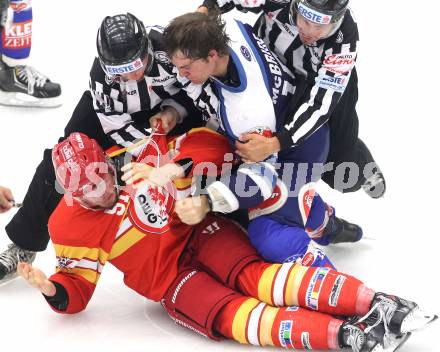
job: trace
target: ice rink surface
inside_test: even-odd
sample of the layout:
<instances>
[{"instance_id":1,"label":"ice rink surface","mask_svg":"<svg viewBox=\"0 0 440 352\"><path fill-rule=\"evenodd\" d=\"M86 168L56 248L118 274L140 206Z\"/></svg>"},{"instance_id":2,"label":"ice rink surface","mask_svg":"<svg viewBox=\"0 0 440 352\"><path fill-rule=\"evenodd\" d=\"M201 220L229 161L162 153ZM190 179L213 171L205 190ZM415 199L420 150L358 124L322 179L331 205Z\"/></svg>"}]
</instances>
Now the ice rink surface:
<instances>
[{"instance_id":1,"label":"ice rink surface","mask_svg":"<svg viewBox=\"0 0 440 352\"><path fill-rule=\"evenodd\" d=\"M375 1L352 0L352 4L360 29L361 43L357 66L360 80L360 97L357 110L360 118L360 136L367 143L385 174L388 188L384 199L373 200L363 193L344 195L331 190L323 184L320 191L325 200L336 207L338 216L361 225L367 238L354 245L337 245L326 251L340 270L357 276L372 288L414 300L427 309L440 313L440 305L438 263L440 250L438 165L440 116L437 60L440 56L438 41L438 27L435 20L438 9L432 8L432 1L422 0L415 2L393 0ZM130 11L148 24L165 25L173 17L196 8L200 1L188 0L134 1L101 0L72 2L64 1L34 0L34 35L30 64L62 85L64 106L52 110L5 107L0 105L0 185L11 187L17 200L22 199L45 148L52 147L59 137L83 91L88 88L88 74L96 51L95 44L96 31L104 16ZM74 316L57 315L51 311L39 293L19 279L0 287L0 351L25 351L38 348L43 351L120 351L258 351L262 348L240 345L229 340L218 343L210 341L172 323L158 303L149 302L122 284L122 275L108 264L87 310ZM438 322L425 330L414 334L401 351L439 351L440 326ZM35 264L48 274L52 273L55 264L54 253L50 244L48 250L38 255ZM9 241L3 229L13 215L12 211L0 216L0 250L5 249ZM248 21L254 18L234 11L232 15Z\"/></svg>"}]
</instances>

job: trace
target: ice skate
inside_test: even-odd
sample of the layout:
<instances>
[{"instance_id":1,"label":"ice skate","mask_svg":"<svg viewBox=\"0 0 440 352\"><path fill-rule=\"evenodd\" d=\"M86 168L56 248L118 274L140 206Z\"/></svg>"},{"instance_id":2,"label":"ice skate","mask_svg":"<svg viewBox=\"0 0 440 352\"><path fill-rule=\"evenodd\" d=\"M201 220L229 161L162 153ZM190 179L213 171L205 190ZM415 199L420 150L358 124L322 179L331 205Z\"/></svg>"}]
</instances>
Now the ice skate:
<instances>
[{"instance_id":1,"label":"ice skate","mask_svg":"<svg viewBox=\"0 0 440 352\"><path fill-rule=\"evenodd\" d=\"M351 347L352 351L357 352L388 352L397 351L407 340L411 334L409 333L398 336L394 334L390 334L386 337L386 331L383 324L377 324L369 325L365 322L361 322L352 320L346 322L341 326L339 334L340 348Z\"/></svg>"},{"instance_id":2,"label":"ice skate","mask_svg":"<svg viewBox=\"0 0 440 352\"><path fill-rule=\"evenodd\" d=\"M10 244L6 250L0 254L0 284L5 283L13 279L17 276L16 269L17 271L17 263L22 262L32 263L36 256L35 252L28 251L20 248L14 244Z\"/></svg>"},{"instance_id":3,"label":"ice skate","mask_svg":"<svg viewBox=\"0 0 440 352\"><path fill-rule=\"evenodd\" d=\"M28 107L57 107L61 105L61 88L59 84L52 82L45 76L32 67L22 65L11 67L0 61L0 104L4 105Z\"/></svg>"},{"instance_id":4,"label":"ice skate","mask_svg":"<svg viewBox=\"0 0 440 352\"><path fill-rule=\"evenodd\" d=\"M416 303L394 296L378 292L375 296L370 311L367 315L374 316L378 321L382 321L385 326L385 328L395 334L399 335L422 329L437 319L437 315L422 310Z\"/></svg>"},{"instance_id":5,"label":"ice skate","mask_svg":"<svg viewBox=\"0 0 440 352\"><path fill-rule=\"evenodd\" d=\"M360 226L348 222L335 216L331 216L327 225L324 231L324 236L329 235L330 243L334 244L338 243L351 242L356 242L360 240L363 236L363 232Z\"/></svg>"}]
</instances>

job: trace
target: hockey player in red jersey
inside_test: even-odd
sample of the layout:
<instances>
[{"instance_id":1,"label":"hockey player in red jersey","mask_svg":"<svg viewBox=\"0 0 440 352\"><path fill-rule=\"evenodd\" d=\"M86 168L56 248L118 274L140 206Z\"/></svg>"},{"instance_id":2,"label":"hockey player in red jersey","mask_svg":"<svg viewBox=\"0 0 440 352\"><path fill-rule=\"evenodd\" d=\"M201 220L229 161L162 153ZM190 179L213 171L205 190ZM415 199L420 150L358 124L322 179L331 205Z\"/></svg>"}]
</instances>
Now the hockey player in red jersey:
<instances>
[{"instance_id":1,"label":"hockey player in red jersey","mask_svg":"<svg viewBox=\"0 0 440 352\"><path fill-rule=\"evenodd\" d=\"M148 178L133 188L120 189L116 184L116 171L110 160L96 142L77 132L53 148L53 159L58 181L67 193L50 218L49 227L57 258L57 272L48 278L43 272L27 263L19 263L18 273L33 286L41 291L53 310L60 313L76 313L85 309L93 293L105 264L109 262L123 272L126 285L145 297L160 302L175 322L212 339L229 338L246 344L283 346L288 348L331 349L350 347L355 351L394 351L409 337L410 332L434 320L436 316L423 313L415 303L397 297L375 292L354 277L326 268L304 267L296 263L272 264L263 261L249 243L242 229L227 219L210 214L197 226L184 225L173 212L174 201L189 194L192 179L200 175L215 176L223 167L224 154L230 152L227 140L212 131L197 129L172 140L156 134L137 159L152 167L144 169ZM124 177L134 179L136 174L129 170ZM138 167L137 163L131 163L124 170ZM156 176L161 174L168 182L164 181ZM206 158L211 159L209 164L203 163ZM350 318L341 319L334 316L345 316Z\"/></svg>"}]
</instances>

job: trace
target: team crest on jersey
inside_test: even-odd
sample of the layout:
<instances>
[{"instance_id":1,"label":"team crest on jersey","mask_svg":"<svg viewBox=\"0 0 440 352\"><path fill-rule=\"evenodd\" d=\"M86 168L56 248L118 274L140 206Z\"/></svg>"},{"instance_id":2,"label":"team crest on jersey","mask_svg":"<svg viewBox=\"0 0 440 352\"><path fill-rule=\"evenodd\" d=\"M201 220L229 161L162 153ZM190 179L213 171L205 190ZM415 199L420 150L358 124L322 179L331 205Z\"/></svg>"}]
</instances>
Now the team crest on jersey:
<instances>
[{"instance_id":1,"label":"team crest on jersey","mask_svg":"<svg viewBox=\"0 0 440 352\"><path fill-rule=\"evenodd\" d=\"M242 45L240 48L240 51L245 58L246 60L251 61L252 61L252 57L249 51L246 47Z\"/></svg>"},{"instance_id":2,"label":"team crest on jersey","mask_svg":"<svg viewBox=\"0 0 440 352\"><path fill-rule=\"evenodd\" d=\"M158 234L163 234L169 230L170 218L170 214L173 208L175 196L175 190L174 185L170 184L165 187L146 185L138 189L135 194L134 199L133 206L129 208L129 214L134 224L140 231Z\"/></svg>"},{"instance_id":3,"label":"team crest on jersey","mask_svg":"<svg viewBox=\"0 0 440 352\"><path fill-rule=\"evenodd\" d=\"M170 60L166 52L162 51L156 51L154 54L155 59L159 62L165 64L170 64Z\"/></svg>"},{"instance_id":4,"label":"team crest on jersey","mask_svg":"<svg viewBox=\"0 0 440 352\"><path fill-rule=\"evenodd\" d=\"M57 267L61 269L59 270L67 270L73 268L75 265L75 261L70 258L69 258L62 256L58 256L56 257L57 263Z\"/></svg>"}]
</instances>

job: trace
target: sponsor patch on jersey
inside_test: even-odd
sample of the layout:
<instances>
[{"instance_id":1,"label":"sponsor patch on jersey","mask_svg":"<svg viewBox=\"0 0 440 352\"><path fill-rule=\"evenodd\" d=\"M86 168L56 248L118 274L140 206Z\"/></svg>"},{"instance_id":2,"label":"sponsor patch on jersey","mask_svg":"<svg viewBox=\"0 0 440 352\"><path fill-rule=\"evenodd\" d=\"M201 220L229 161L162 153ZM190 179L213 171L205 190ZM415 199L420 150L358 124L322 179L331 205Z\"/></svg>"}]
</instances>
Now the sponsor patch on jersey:
<instances>
[{"instance_id":1,"label":"sponsor patch on jersey","mask_svg":"<svg viewBox=\"0 0 440 352\"><path fill-rule=\"evenodd\" d=\"M352 52L345 54L336 54L327 56L323 61L323 64L326 70L336 73L340 74L344 74L352 70L355 64L356 53Z\"/></svg>"},{"instance_id":2,"label":"sponsor patch on jersey","mask_svg":"<svg viewBox=\"0 0 440 352\"><path fill-rule=\"evenodd\" d=\"M321 289L324 281L330 269L326 268L318 268L315 272L310 282L306 292L306 305L309 309L318 310L318 302L320 294Z\"/></svg>"},{"instance_id":3,"label":"sponsor patch on jersey","mask_svg":"<svg viewBox=\"0 0 440 352\"><path fill-rule=\"evenodd\" d=\"M301 342L304 349L308 350L312 350L312 347L310 341L310 336L309 332L302 332L301 335Z\"/></svg>"},{"instance_id":4,"label":"sponsor patch on jersey","mask_svg":"<svg viewBox=\"0 0 440 352\"><path fill-rule=\"evenodd\" d=\"M246 60L251 61L252 59L252 57L249 51L246 47L242 45L240 48L240 51L245 58Z\"/></svg>"},{"instance_id":5,"label":"sponsor patch on jersey","mask_svg":"<svg viewBox=\"0 0 440 352\"><path fill-rule=\"evenodd\" d=\"M105 65L108 74L113 75L124 74L133 72L138 70L143 67L143 63L141 59L139 58L129 63L121 65Z\"/></svg>"},{"instance_id":6,"label":"sponsor patch on jersey","mask_svg":"<svg viewBox=\"0 0 440 352\"><path fill-rule=\"evenodd\" d=\"M338 302L339 296L343 285L346 279L346 277L342 275L338 275L337 279L336 279L331 291L331 293L329 299L329 305L333 307L336 307Z\"/></svg>"},{"instance_id":7,"label":"sponsor patch on jersey","mask_svg":"<svg viewBox=\"0 0 440 352\"><path fill-rule=\"evenodd\" d=\"M286 311L295 312L299 310L299 307L297 306L289 306L284 310Z\"/></svg>"},{"instance_id":8,"label":"sponsor patch on jersey","mask_svg":"<svg viewBox=\"0 0 440 352\"><path fill-rule=\"evenodd\" d=\"M155 85L161 85L168 81L177 79L174 77L176 76L169 75L168 76L162 77L156 77L152 79L152 84Z\"/></svg>"},{"instance_id":9,"label":"sponsor patch on jersey","mask_svg":"<svg viewBox=\"0 0 440 352\"><path fill-rule=\"evenodd\" d=\"M310 8L302 3L298 3L298 11L302 17L312 22L325 25L330 23L332 19L332 16L327 15Z\"/></svg>"},{"instance_id":10,"label":"sponsor patch on jersey","mask_svg":"<svg viewBox=\"0 0 440 352\"><path fill-rule=\"evenodd\" d=\"M154 54L155 59L159 62L165 64L170 64L170 59L166 53L167 52L161 51L156 51Z\"/></svg>"},{"instance_id":11,"label":"sponsor patch on jersey","mask_svg":"<svg viewBox=\"0 0 440 352\"><path fill-rule=\"evenodd\" d=\"M311 252L307 252L309 253L306 253L301 262L301 265L304 266L311 266L313 263L315 259L315 257L313 253Z\"/></svg>"},{"instance_id":12,"label":"sponsor patch on jersey","mask_svg":"<svg viewBox=\"0 0 440 352\"><path fill-rule=\"evenodd\" d=\"M15 23L14 22L12 26L5 28L2 34L3 36L3 47L10 49L17 49L30 48L32 43L32 20L27 21L19 23Z\"/></svg>"},{"instance_id":13,"label":"sponsor patch on jersey","mask_svg":"<svg viewBox=\"0 0 440 352\"><path fill-rule=\"evenodd\" d=\"M330 89L340 93L343 93L347 85L348 81L347 77L343 76L339 76L333 77L328 75L324 75L322 76L318 76L316 79L317 86L324 89Z\"/></svg>"},{"instance_id":14,"label":"sponsor patch on jersey","mask_svg":"<svg viewBox=\"0 0 440 352\"><path fill-rule=\"evenodd\" d=\"M293 321L291 320L283 321L281 321L279 331L279 340L281 345L285 348L293 348L292 339L292 333Z\"/></svg>"}]
</instances>

